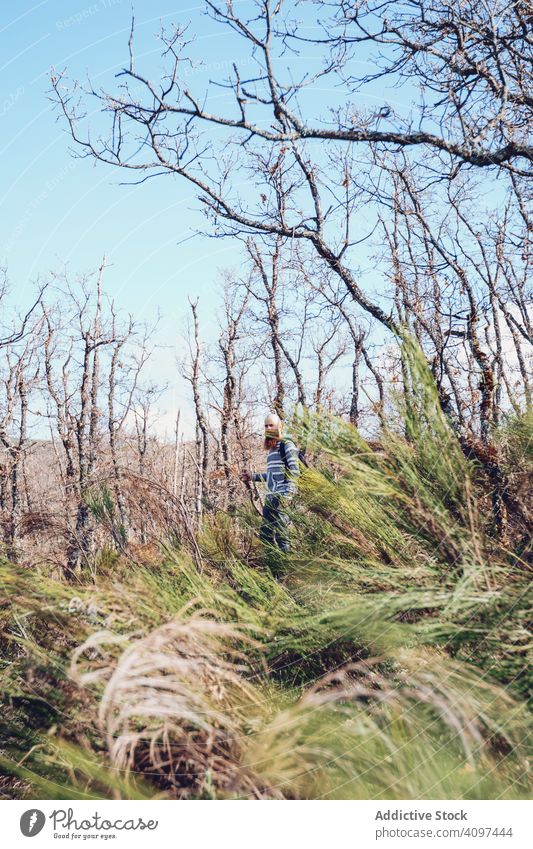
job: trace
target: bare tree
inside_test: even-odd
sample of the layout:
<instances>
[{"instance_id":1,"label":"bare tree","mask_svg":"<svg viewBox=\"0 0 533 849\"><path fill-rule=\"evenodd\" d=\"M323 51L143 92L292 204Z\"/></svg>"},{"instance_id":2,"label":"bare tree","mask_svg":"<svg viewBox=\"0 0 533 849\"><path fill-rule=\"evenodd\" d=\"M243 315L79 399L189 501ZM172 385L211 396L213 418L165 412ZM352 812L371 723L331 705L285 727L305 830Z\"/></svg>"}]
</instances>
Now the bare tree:
<instances>
[{"instance_id":1,"label":"bare tree","mask_svg":"<svg viewBox=\"0 0 533 849\"><path fill-rule=\"evenodd\" d=\"M210 455L209 448L209 428L201 397L202 358L198 312L198 300L194 301L189 299L193 323L192 334L189 338L189 344L190 366L189 370L184 372L185 379L190 383L192 392L196 419L195 436L195 454L196 476L195 509L197 523L201 522L205 490L207 485Z\"/></svg>"},{"instance_id":2,"label":"bare tree","mask_svg":"<svg viewBox=\"0 0 533 849\"><path fill-rule=\"evenodd\" d=\"M247 238L246 247L252 262L252 275L246 284L250 295L263 305L266 320L269 328L268 341L272 352L274 371L274 382L275 390L272 402L273 409L280 417L284 416L285 389L286 383L284 375L284 357L291 365L291 359L283 349L283 345L280 329L280 285L279 262L282 240L277 236L272 252L267 258L263 255L257 242ZM304 394L300 375L297 368L293 362L292 367L298 385L300 397ZM263 292L255 285L254 270L259 275ZM268 269L265 262L269 263Z\"/></svg>"},{"instance_id":3,"label":"bare tree","mask_svg":"<svg viewBox=\"0 0 533 849\"><path fill-rule=\"evenodd\" d=\"M18 350L7 345L3 349L4 369L0 377L1 404L0 429L1 462L0 467L0 504L4 520L4 539L7 545L9 556L15 561L18 557L17 545L20 519L22 508L22 482L21 477L25 457L29 448L28 427L28 419L30 396L38 385L39 377L39 364L36 354L37 347L36 338L38 326L34 326L32 335L26 335L23 346Z\"/></svg>"},{"instance_id":4,"label":"bare tree","mask_svg":"<svg viewBox=\"0 0 533 849\"><path fill-rule=\"evenodd\" d=\"M135 451L137 463L137 478L139 486L138 507L139 518L138 523L139 538L142 543L146 543L148 539L148 529L149 523L148 506L145 489L146 482L149 477L149 467L148 463L150 446L154 439L152 435L152 427L155 414L155 406L164 388L152 380L144 384L136 383L132 404L135 433ZM144 360L145 353L141 356Z\"/></svg>"},{"instance_id":5,"label":"bare tree","mask_svg":"<svg viewBox=\"0 0 533 849\"><path fill-rule=\"evenodd\" d=\"M105 259L98 272L95 284L88 280L82 280L75 291L66 283L61 295L61 306L43 304L44 353L44 368L51 416L63 448L65 465L65 509L67 521L71 525L71 507L75 514L71 529L66 568L67 577L76 574L89 553L92 533L88 497L93 484L102 436L99 395L103 384L101 369L101 350L116 343L114 322L103 323L102 281Z\"/></svg>"},{"instance_id":6,"label":"bare tree","mask_svg":"<svg viewBox=\"0 0 533 849\"><path fill-rule=\"evenodd\" d=\"M246 243L247 251L252 261L252 272L244 283L253 300L260 306L259 311L252 310L252 319L255 325L266 325L267 331L266 346L271 349L274 368L274 394L271 400L273 409L283 418L285 414L285 398L288 386L287 367L295 380L297 392L297 403L306 406L307 396L302 368L302 362L304 350L304 340L308 322L309 295L296 290L294 285L289 285L283 274L283 240L277 237L272 248L262 248L258 241L247 239ZM291 289L293 298L302 309L290 309L288 305ZM283 325L289 317L289 327Z\"/></svg>"},{"instance_id":7,"label":"bare tree","mask_svg":"<svg viewBox=\"0 0 533 849\"><path fill-rule=\"evenodd\" d=\"M33 299L30 307L21 315L13 319L4 320L3 324L0 327L0 350L15 345L26 338L27 334L32 335L34 331L34 318L42 302L44 294L47 288L47 283L41 283L37 288L37 292ZM4 309L6 300L10 290L7 267L0 267L0 303ZM3 318L9 314L9 311L3 310Z\"/></svg>"},{"instance_id":8,"label":"bare tree","mask_svg":"<svg viewBox=\"0 0 533 849\"><path fill-rule=\"evenodd\" d=\"M107 389L107 427L109 439L109 448L113 472L113 488L119 515L122 538L117 540L119 544L128 539L130 528L124 485L123 459L125 452L124 432L126 425L133 417L137 426L140 419L134 417L135 401L138 395L139 381L145 366L152 353L149 343L151 332L147 328L135 347L137 328L131 316L125 325L121 326L113 304L110 305L112 334L111 353L108 370ZM137 444L139 448L140 465L142 467L147 446L147 433L148 423L147 416L142 416L141 434L137 431Z\"/></svg>"},{"instance_id":9,"label":"bare tree","mask_svg":"<svg viewBox=\"0 0 533 849\"><path fill-rule=\"evenodd\" d=\"M521 399L527 407L530 403L530 387L523 345L530 345L528 307L521 310L520 303L524 301L530 258L528 227L521 220L514 192L502 196L502 211L489 216L480 205L479 186L474 180L463 179L454 185L438 186L432 193L420 191L415 170L404 161L402 169L383 162L382 167L390 176L391 188L386 201L392 213L379 220L384 233L397 319L415 335L428 355L440 393L443 408L453 410L459 424L479 434L485 446L489 443L491 426L498 423L501 410L505 407L501 389L518 377L522 384ZM465 394L462 372L477 372L477 390ZM508 283L509 270L512 266L514 292ZM506 323L507 329L505 350L502 332Z\"/></svg>"},{"instance_id":10,"label":"bare tree","mask_svg":"<svg viewBox=\"0 0 533 849\"><path fill-rule=\"evenodd\" d=\"M77 101L61 74L53 77L53 86L74 137L85 154L107 163L141 173L170 173L182 176L195 186L218 233L254 233L305 242L342 280L359 307L394 333L398 331L396 321L354 274L349 252L359 240L352 237L350 224L357 207L357 181L352 173L354 144L373 150L430 150L433 156L423 162L429 174L448 172L458 165L507 168L520 175L533 157L533 149L528 143L531 114L527 4L518 2L493 9L482 4L450 4L445 0L418 0L412 3L342 3L317 2L318 34L309 34L304 4L257 0L252 13L240 15L231 2L206 4L210 16L246 46L257 71L244 73L236 64L226 86L231 95L227 114L207 112L205 92L193 92L178 74L191 58L185 29L174 28L162 34L163 52L169 64L161 84L144 77L135 62L130 38L130 65L123 70L121 90L114 94L89 91L112 117L112 136L96 141L83 135L76 108ZM356 108L352 102L360 90L380 78L404 85L407 99L420 86L422 99L405 118L395 114L389 104L369 113ZM308 118L309 90L329 77L342 82L349 102L335 104L326 119L311 114ZM315 49L320 68L313 74L284 73L286 59L304 44ZM354 78L350 59L362 42L375 50L375 71ZM254 197L242 197L234 187L253 170L257 191ZM309 140L320 140L327 150L328 169L321 154L314 155ZM215 128L225 128L232 134L224 139ZM339 145L348 145L348 154L339 153ZM203 131L213 128L209 139Z\"/></svg>"},{"instance_id":11,"label":"bare tree","mask_svg":"<svg viewBox=\"0 0 533 849\"><path fill-rule=\"evenodd\" d=\"M223 384L222 395L223 399L220 418L220 438L222 461L226 484L228 504L233 504L235 500L237 480L233 463L232 430L235 441L238 420L240 416L240 404L241 400L239 390L242 385L243 362L238 355L238 344L242 330L242 320L248 305L249 293L245 291L244 296L235 301L235 288L227 286L224 295L224 323L218 341L218 347L223 361Z\"/></svg>"},{"instance_id":12,"label":"bare tree","mask_svg":"<svg viewBox=\"0 0 533 849\"><path fill-rule=\"evenodd\" d=\"M346 354L346 342L340 332L340 317L334 314L328 321L320 321L323 331L319 334L315 331L312 335L311 345L316 359L316 382L314 394L315 409L320 410L325 404L326 381L334 366Z\"/></svg>"},{"instance_id":13,"label":"bare tree","mask_svg":"<svg viewBox=\"0 0 533 849\"><path fill-rule=\"evenodd\" d=\"M286 248L313 263L315 276L336 275L357 308L355 318L372 324L365 346L354 342L351 417L358 417L360 363L374 376L382 412L385 385L372 353L378 336L395 345L406 328L417 337L436 378L442 405L459 431L470 430L469 445L479 438L485 452L491 450L491 431L506 405L532 404L526 348L531 336L531 311L526 282L530 267L529 178L532 174L529 11L526 3L486 5L442 0L331 2L320 0L312 4L259 0L242 13L232 2L206 2L209 15L245 46L246 69L237 62L225 83L228 95L219 113L207 111L207 91L194 91L179 75L193 54L185 29L173 27L161 34L166 71L160 82L148 79L135 63L132 32L129 64L121 73L120 89L113 93L90 90L111 120L111 133L87 135L77 93L62 74L52 77L55 94L81 154L129 171L140 182L153 174L177 174L196 188L214 235L243 238L263 288L251 283L250 292L269 322L276 406L285 406L279 368L283 356L296 378L301 403L306 401L300 365L280 328L280 307L287 289L279 283L279 255ZM400 115L388 101L373 109L361 108L361 94L378 80L397 86L408 108ZM328 79L339 93L324 116L310 94ZM197 461L200 470L207 457L208 424L197 403ZM312 54L314 71L299 72L294 57L303 46ZM352 60L363 44L371 63L359 75ZM379 279L356 270L374 252ZM517 392L507 357L508 336L522 387Z\"/></svg>"}]
</instances>

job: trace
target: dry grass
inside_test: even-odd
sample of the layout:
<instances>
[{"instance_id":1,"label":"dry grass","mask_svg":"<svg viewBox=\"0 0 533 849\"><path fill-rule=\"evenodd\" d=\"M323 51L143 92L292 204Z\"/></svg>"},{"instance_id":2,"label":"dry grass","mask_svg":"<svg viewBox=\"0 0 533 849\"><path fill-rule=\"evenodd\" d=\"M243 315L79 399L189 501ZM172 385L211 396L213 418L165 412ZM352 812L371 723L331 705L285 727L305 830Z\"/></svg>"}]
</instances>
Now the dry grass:
<instances>
[{"instance_id":1,"label":"dry grass","mask_svg":"<svg viewBox=\"0 0 533 849\"><path fill-rule=\"evenodd\" d=\"M149 775L158 786L185 795L201 796L212 792L263 796L265 785L241 768L242 741L263 711L261 699L244 677L247 670L243 649L253 642L242 630L195 614L186 620L178 617L130 644L120 656L114 668L102 661L105 647L116 644L111 635L105 633L92 637L75 654L71 672L81 684L88 684L102 678L108 678L100 704L99 721L105 734L110 760L114 767L126 773L133 771ZM83 670L80 665L90 655L90 668Z\"/></svg>"}]
</instances>

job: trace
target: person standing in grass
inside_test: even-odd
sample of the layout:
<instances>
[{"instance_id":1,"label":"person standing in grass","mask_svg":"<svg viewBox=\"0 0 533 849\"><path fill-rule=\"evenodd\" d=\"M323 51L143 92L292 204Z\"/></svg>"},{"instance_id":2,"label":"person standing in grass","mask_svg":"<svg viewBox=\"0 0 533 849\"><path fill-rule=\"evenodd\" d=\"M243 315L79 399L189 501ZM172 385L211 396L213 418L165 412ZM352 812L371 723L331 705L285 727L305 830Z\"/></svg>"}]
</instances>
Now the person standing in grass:
<instances>
[{"instance_id":1,"label":"person standing in grass","mask_svg":"<svg viewBox=\"0 0 533 849\"><path fill-rule=\"evenodd\" d=\"M261 541L268 546L276 547L286 554L290 551L290 542L288 529L289 521L285 508L297 491L297 480L300 473L298 449L292 440L282 437L282 422L278 415L271 413L265 419L264 449L268 452L266 472L253 474L245 473L243 479L266 483L267 492L263 509L263 517L260 534Z\"/></svg>"}]
</instances>

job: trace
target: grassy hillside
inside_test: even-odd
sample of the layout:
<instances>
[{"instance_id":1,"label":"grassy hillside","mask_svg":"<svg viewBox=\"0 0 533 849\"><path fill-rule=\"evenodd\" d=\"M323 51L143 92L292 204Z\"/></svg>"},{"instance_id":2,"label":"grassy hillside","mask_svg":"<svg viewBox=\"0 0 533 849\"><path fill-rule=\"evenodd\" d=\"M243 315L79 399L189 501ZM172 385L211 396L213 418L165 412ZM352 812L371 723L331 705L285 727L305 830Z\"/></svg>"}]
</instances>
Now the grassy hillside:
<instances>
[{"instance_id":1,"label":"grassy hillside","mask_svg":"<svg viewBox=\"0 0 533 849\"><path fill-rule=\"evenodd\" d=\"M293 553L287 557L261 552L255 534L258 517L244 508L236 516L220 512L209 515L193 549L165 544L126 555L102 551L97 576L72 586L47 577L46 568L24 570L2 562L1 642L4 703L1 718L3 794L12 797L97 798L522 798L530 792L527 746L531 594L526 530L509 509L505 532L495 533L489 480L480 466L468 458L438 405L434 387L414 348L407 343L403 354L413 393L401 402L379 445L370 447L355 429L337 420L317 418L294 422L295 431L318 461L302 475L300 495L293 508ZM511 420L496 438L509 482L509 499L523 497L531 467L531 417Z\"/></svg>"}]
</instances>

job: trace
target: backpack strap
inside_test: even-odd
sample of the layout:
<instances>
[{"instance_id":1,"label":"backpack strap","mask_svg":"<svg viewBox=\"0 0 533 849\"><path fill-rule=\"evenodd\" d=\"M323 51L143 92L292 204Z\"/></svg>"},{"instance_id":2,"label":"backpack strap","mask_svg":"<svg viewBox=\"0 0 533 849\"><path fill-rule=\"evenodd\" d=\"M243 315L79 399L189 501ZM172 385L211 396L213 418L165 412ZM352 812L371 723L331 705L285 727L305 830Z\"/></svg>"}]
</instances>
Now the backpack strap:
<instances>
[{"instance_id":1,"label":"backpack strap","mask_svg":"<svg viewBox=\"0 0 533 849\"><path fill-rule=\"evenodd\" d=\"M285 466L287 470L288 469L288 465L286 453L286 445L284 440L280 440L279 445L279 449L280 455Z\"/></svg>"},{"instance_id":2,"label":"backpack strap","mask_svg":"<svg viewBox=\"0 0 533 849\"><path fill-rule=\"evenodd\" d=\"M286 444L284 440L280 440L279 445L279 449L280 455L285 466L288 471L289 469L286 454ZM309 468L309 463L306 458L304 450L298 449L296 445L297 453L299 462L303 464L304 467Z\"/></svg>"}]
</instances>

